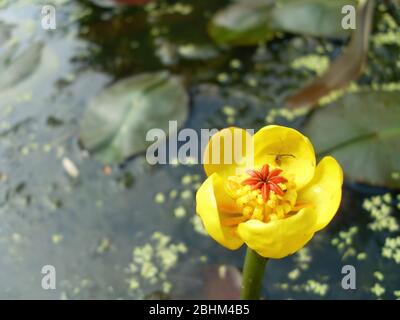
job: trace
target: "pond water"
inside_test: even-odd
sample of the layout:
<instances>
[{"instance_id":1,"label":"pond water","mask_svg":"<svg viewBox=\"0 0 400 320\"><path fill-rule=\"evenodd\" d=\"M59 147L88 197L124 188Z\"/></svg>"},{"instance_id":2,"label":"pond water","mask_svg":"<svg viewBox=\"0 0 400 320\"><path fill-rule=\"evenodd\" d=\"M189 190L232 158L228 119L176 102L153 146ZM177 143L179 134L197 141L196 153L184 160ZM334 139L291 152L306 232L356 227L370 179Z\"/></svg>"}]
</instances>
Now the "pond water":
<instances>
[{"instance_id":1,"label":"pond water","mask_svg":"<svg viewBox=\"0 0 400 320\"><path fill-rule=\"evenodd\" d=\"M122 78L143 72L166 70L184 76L191 100L189 118L185 124L186 128L221 128L231 125L257 129L271 122L301 129L305 117L288 117L278 111L286 99L318 72L318 67L293 67L293 61L302 57L313 56L335 58L345 43L293 35L281 36L265 44L253 47L221 49L213 45L206 34L206 23L215 11L228 3L221 0L172 2L158 1L146 6L123 8L115 6L101 7L90 1L42 0L2 0L0 4L0 252L0 298L79 299L91 298L114 299L231 297L234 285L225 279L237 280L245 251L230 252L207 237L195 213L194 194L205 175L200 165L170 165L150 166L142 153L132 157L122 164L105 167L82 148L79 139L79 124L88 102L108 85ZM263 294L266 299L391 299L400 298L400 265L399 198L395 191L346 184L341 208L334 221L300 252L285 259L268 261ZM398 60L400 46L376 46L371 47L370 71L358 81L363 84L400 82L399 71L392 67ZM57 30L45 30L40 26L41 6L52 3L57 9ZM352 264L357 270L357 290L342 290L342 266ZM43 290L41 269L45 265L53 265L57 272L57 290ZM78 177L71 177L62 166L66 158L73 162L79 171ZM3 68L3 61L10 47L13 53ZM379 14L374 24L379 25L382 19ZM399 12L392 12L394 20L399 18Z\"/></svg>"}]
</instances>

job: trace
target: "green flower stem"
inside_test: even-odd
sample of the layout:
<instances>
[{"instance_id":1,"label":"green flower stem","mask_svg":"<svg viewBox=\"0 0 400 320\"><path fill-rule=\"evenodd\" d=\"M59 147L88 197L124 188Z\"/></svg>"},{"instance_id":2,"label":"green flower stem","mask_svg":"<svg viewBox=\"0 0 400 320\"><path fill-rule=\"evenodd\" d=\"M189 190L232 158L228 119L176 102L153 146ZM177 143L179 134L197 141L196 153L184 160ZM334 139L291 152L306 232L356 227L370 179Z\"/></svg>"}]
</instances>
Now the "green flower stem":
<instances>
[{"instance_id":1,"label":"green flower stem","mask_svg":"<svg viewBox=\"0 0 400 320\"><path fill-rule=\"evenodd\" d=\"M241 296L240 296L242 300L259 300L262 287L265 268L268 259L262 257L250 248L247 248L245 260L243 270L241 292Z\"/></svg>"}]
</instances>

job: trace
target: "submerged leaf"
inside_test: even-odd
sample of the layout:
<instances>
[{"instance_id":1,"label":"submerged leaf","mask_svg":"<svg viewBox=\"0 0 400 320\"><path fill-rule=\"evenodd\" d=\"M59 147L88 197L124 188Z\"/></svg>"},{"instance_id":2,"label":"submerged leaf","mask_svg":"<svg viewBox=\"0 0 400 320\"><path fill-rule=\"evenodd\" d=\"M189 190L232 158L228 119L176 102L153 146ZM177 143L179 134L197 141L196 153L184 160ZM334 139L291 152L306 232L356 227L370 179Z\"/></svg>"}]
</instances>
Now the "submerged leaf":
<instances>
[{"instance_id":1,"label":"submerged leaf","mask_svg":"<svg viewBox=\"0 0 400 320\"><path fill-rule=\"evenodd\" d=\"M188 97L179 77L170 75L167 71L137 75L120 81L106 89L92 100L81 123L81 139L85 147L95 155L100 160L107 163L118 163L130 156L144 151L150 143L146 141L146 134L151 129L158 128L168 133L169 121L177 121L179 128L187 118L188 110Z\"/></svg>"},{"instance_id":2,"label":"submerged leaf","mask_svg":"<svg viewBox=\"0 0 400 320\"><path fill-rule=\"evenodd\" d=\"M204 271L204 275L203 288L205 299L218 300L240 300L240 291L242 279L240 271L236 267L228 265L220 265L218 266L207 266Z\"/></svg>"},{"instance_id":3,"label":"submerged leaf","mask_svg":"<svg viewBox=\"0 0 400 320\"><path fill-rule=\"evenodd\" d=\"M16 54L17 50L16 45L8 47L4 51L0 53L0 90L4 90L13 86L19 83L24 80L29 76L36 70L39 65L41 59L43 46L42 43L37 42L31 45L20 53Z\"/></svg>"},{"instance_id":4,"label":"submerged leaf","mask_svg":"<svg viewBox=\"0 0 400 320\"><path fill-rule=\"evenodd\" d=\"M5 22L0 21L0 43L3 44L10 39L12 30L12 25L4 23Z\"/></svg>"},{"instance_id":5,"label":"submerged leaf","mask_svg":"<svg viewBox=\"0 0 400 320\"><path fill-rule=\"evenodd\" d=\"M394 188L400 188L400 180L393 179L393 172L400 172L400 109L398 104L400 100L400 92L371 91L349 94L343 97L332 105L316 110L311 117L305 128L305 134L311 138L318 154L322 156L328 153L337 158L343 167L346 177L352 182L358 182Z\"/></svg>"}]
</instances>

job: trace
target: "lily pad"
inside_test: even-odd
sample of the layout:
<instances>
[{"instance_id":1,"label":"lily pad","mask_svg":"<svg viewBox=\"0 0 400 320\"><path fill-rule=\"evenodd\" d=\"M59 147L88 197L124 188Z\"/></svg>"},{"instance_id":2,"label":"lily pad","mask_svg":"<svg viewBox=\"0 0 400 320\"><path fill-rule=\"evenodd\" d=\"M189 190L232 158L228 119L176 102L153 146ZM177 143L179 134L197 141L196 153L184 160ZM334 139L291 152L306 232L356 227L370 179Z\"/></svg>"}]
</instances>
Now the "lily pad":
<instances>
[{"instance_id":1,"label":"lily pad","mask_svg":"<svg viewBox=\"0 0 400 320\"><path fill-rule=\"evenodd\" d=\"M169 121L177 121L178 127L182 126L188 115L188 96L179 77L171 75L167 72L159 72L138 75L120 81L107 88L91 101L81 123L81 140L84 146L100 160L106 163L119 163L128 157L144 151L151 143L146 141L146 134L150 129L159 128L168 133Z\"/></svg>"},{"instance_id":2,"label":"lily pad","mask_svg":"<svg viewBox=\"0 0 400 320\"><path fill-rule=\"evenodd\" d=\"M16 45L14 45L4 49L0 56L0 90L4 90L13 86L19 83L24 80L36 71L41 59L42 51L43 46L42 43L37 42L32 44L20 53L16 54L17 50Z\"/></svg>"},{"instance_id":3,"label":"lily pad","mask_svg":"<svg viewBox=\"0 0 400 320\"><path fill-rule=\"evenodd\" d=\"M353 5L355 9L358 3L353 0L337 0L333 1L321 0L284 0L279 2L272 12L271 26L275 29L283 31L321 37L331 37L335 38L345 36L349 34L351 30L346 30L342 28L341 22L344 16L342 13L342 8L347 5Z\"/></svg>"},{"instance_id":4,"label":"lily pad","mask_svg":"<svg viewBox=\"0 0 400 320\"><path fill-rule=\"evenodd\" d=\"M319 0L282 0L276 3L269 1L251 0L249 1L238 1L228 6L217 13L210 22L208 30L211 37L219 44L236 45L252 45L272 39L275 33L279 31L323 37L339 38L350 34L350 30L343 30L341 23L343 16L342 11L342 7L346 5L352 5L356 6L356 1L352 0L339 0L335 1Z\"/></svg>"},{"instance_id":5,"label":"lily pad","mask_svg":"<svg viewBox=\"0 0 400 320\"><path fill-rule=\"evenodd\" d=\"M273 33L268 25L271 14L271 9L273 5L270 1L251 1L242 1L234 3L216 13L210 22L208 28L209 35L219 44L238 45L251 45L271 39L273 37Z\"/></svg>"},{"instance_id":6,"label":"lily pad","mask_svg":"<svg viewBox=\"0 0 400 320\"><path fill-rule=\"evenodd\" d=\"M332 155L340 162L343 167L346 178L351 182L358 182L378 186L383 186L393 188L400 188L400 180L395 180L392 173L400 171L400 110L399 106L400 96L400 91L371 91L348 94L329 106L315 111L305 127L305 134L310 137L319 155Z\"/></svg>"}]
</instances>

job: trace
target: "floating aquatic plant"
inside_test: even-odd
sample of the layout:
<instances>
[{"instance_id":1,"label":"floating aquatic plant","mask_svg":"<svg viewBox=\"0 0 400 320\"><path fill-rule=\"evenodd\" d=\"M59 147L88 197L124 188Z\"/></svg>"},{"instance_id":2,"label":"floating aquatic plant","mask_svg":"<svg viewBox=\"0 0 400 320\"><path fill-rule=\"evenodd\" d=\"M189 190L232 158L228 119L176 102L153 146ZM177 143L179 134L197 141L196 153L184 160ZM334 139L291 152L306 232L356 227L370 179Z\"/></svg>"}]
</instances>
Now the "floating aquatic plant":
<instances>
[{"instance_id":1,"label":"floating aquatic plant","mask_svg":"<svg viewBox=\"0 0 400 320\"><path fill-rule=\"evenodd\" d=\"M204 168L208 177L197 192L196 199L196 210L201 218L208 233L212 238L225 247L232 250L239 249L245 242L248 247L244 268L242 298L247 299L259 298L261 283L267 258L279 259L292 254L304 247L316 232L327 226L336 213L340 204L343 176L341 167L332 156L323 158L317 166L313 147L309 140L295 129L279 126L265 126L252 137L244 130L237 128L229 128L220 131L212 137L205 150L204 159ZM238 153L244 157L237 163L227 161ZM209 161L215 156L219 160L215 163ZM251 144L251 154L247 153L249 148Z\"/></svg>"}]
</instances>

